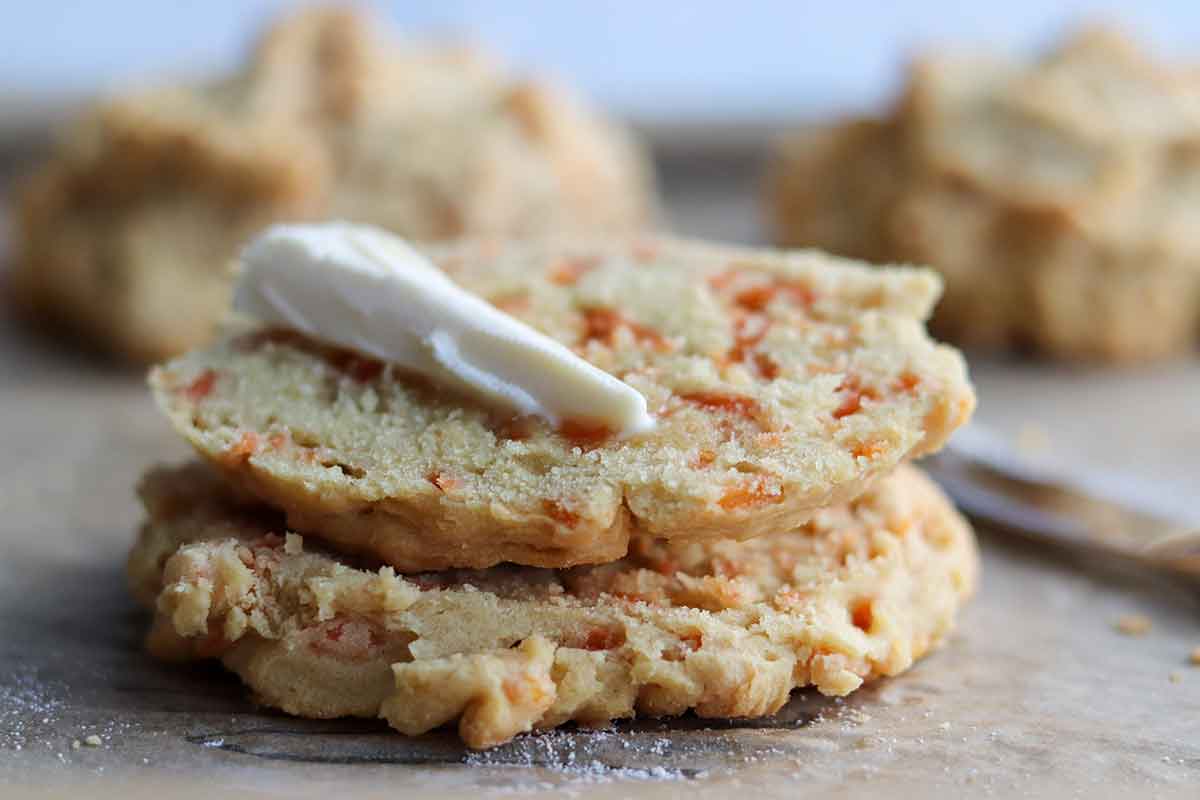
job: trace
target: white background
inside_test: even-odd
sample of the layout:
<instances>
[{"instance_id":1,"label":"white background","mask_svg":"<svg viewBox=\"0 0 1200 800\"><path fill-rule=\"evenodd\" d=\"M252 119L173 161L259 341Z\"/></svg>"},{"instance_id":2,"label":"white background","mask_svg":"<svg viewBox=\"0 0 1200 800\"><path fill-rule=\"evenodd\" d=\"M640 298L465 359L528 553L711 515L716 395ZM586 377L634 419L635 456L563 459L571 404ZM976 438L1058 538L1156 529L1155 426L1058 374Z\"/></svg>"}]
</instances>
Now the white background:
<instances>
[{"instance_id":1,"label":"white background","mask_svg":"<svg viewBox=\"0 0 1200 800\"><path fill-rule=\"evenodd\" d=\"M644 121L785 119L873 105L889 95L905 57L921 44L947 40L988 43L1006 49L1031 49L1080 19L1121 19L1149 42L1171 54L1193 53L1200 62L1200 0L1146 3L1015 0L984 2L933 0L899 3L852 0L729 2L709 0L617 0L605 3L540 0L409 2L394 0L371 4L398 27L413 34L466 32L503 53L521 69L546 71L574 81L613 109ZM232 64L256 31L278 9L296 4L271 0L189 2L146 0L72 2L0 0L0 94L42 98L93 91L153 75L202 72Z\"/></svg>"}]
</instances>

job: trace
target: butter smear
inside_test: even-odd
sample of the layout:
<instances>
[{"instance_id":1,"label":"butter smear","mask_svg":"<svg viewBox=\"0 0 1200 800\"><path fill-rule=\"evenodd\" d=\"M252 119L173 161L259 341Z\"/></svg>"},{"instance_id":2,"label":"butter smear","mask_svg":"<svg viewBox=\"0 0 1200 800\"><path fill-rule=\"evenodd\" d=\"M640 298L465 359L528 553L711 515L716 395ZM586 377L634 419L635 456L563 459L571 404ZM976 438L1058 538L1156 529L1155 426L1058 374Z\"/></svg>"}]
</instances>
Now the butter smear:
<instances>
[{"instance_id":1,"label":"butter smear","mask_svg":"<svg viewBox=\"0 0 1200 800\"><path fill-rule=\"evenodd\" d=\"M516 414L541 416L554 426L576 421L606 428L621 436L637 435L654 427L645 398L634 388L576 355L568 348L456 285L436 266L401 239L376 228L337 222L317 224L278 225L268 228L243 250L233 309L268 324L282 326L402 367Z\"/></svg>"}]
</instances>

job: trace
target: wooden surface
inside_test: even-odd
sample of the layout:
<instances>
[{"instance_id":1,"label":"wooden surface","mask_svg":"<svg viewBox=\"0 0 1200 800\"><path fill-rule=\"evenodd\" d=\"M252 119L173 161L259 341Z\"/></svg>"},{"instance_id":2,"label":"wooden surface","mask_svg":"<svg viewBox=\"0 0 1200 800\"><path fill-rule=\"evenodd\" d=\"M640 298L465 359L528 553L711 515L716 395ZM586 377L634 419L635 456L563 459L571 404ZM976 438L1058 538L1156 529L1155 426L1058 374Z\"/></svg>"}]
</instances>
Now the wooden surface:
<instances>
[{"instance_id":1,"label":"wooden surface","mask_svg":"<svg viewBox=\"0 0 1200 800\"><path fill-rule=\"evenodd\" d=\"M985 796L1198 797L1200 782L1200 668L1188 665L1188 653L1200 644L1200 595L1196 586L983 533L984 585L946 646L905 675L838 701L800 692L777 719L714 725L694 718L531 736L485 754L467 754L445 733L407 740L370 721L309 722L255 709L234 680L213 666L171 667L153 663L138 650L146 618L125 592L122 562L139 515L130 487L148 464L187 456L152 407L139 375L96 362L26 332L0 311L0 646L0 796L78 792L89 797L213 796L219 792L279 796L515 795L570 791L577 796L714 797L750 792L759 797ZM1053 459L1132 471L1168 500L1200 499L1200 368L1194 359L1149 369L1108 374L992 361L973 364L982 399L979 419L1008 437L1036 441ZM728 239L758 239L752 196L753 163L735 160L667 165L668 202L683 230ZM1153 628L1139 639L1116 633L1114 621L1130 612L1147 615ZM100 746L71 747L99 735Z\"/></svg>"}]
</instances>

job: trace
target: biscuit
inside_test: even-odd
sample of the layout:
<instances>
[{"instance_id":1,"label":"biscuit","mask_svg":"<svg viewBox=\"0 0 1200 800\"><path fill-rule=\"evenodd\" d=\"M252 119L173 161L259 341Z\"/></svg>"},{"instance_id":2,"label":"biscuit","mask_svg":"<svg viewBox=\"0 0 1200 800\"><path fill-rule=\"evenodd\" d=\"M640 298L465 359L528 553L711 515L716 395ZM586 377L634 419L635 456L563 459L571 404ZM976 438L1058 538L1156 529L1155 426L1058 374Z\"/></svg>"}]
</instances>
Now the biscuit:
<instances>
[{"instance_id":1,"label":"biscuit","mask_svg":"<svg viewBox=\"0 0 1200 800\"><path fill-rule=\"evenodd\" d=\"M976 582L977 556L971 530L929 480L913 467L903 466L851 503L822 510L803 527L741 543L718 541L672 546L640 539L625 559L615 563L560 571L512 566L406 575L311 548L310 542L285 531L281 517L261 508L241 506L206 468L196 465L151 471L140 487L148 518L129 559L130 583L139 599L157 612L146 645L156 657L175 660L218 658L244 681L260 703L304 717L382 717L399 732L415 735L455 721L466 745L479 749L503 743L521 732L575 721L592 726L631 716L673 716L691 709L704 718L757 717L778 711L795 687L813 686L826 695L845 695L871 679L898 674L944 639Z\"/></svg>"},{"instance_id":2,"label":"biscuit","mask_svg":"<svg viewBox=\"0 0 1200 800\"><path fill-rule=\"evenodd\" d=\"M238 247L255 231L273 221L333 218L376 224L413 239L450 239L464 234L514 236L551 232L633 230L648 225L654 204L649 168L641 150L622 128L600 117L566 90L538 81L519 80L493 60L464 46L400 45L371 36L368 20L348 10L314 9L289 17L267 33L241 72L210 84L140 90L102 102L70 125L51 162L31 178L21 195L12 281L15 297L32 317L72 329L97 346L138 361L160 360L211 339L230 298L230 263Z\"/></svg>"},{"instance_id":3,"label":"biscuit","mask_svg":"<svg viewBox=\"0 0 1200 800\"><path fill-rule=\"evenodd\" d=\"M504 561L551 568L609 561L624 556L631 533L667 538L745 538L794 527L823 506L851 499L902 461L936 450L970 414L975 401L960 354L927 338L923 323L940 289L935 275L911 269L878 270L820 254L728 248L673 239L461 243L426 251L456 281L641 391L657 424L651 432L621 441L604 430L568 421L556 430L539 419L510 419L398 372L396 367L317 345L285 331L235 329L209 348L190 353L151 372L156 398L179 432L236 487L285 512L291 529L323 538L345 551L371 555L403 571L490 566Z\"/></svg>"},{"instance_id":4,"label":"biscuit","mask_svg":"<svg viewBox=\"0 0 1200 800\"><path fill-rule=\"evenodd\" d=\"M946 277L946 295L931 324L935 332L963 345L1028 348L1059 358L1110 361L1149 359L1193 348L1200 326L1200 244L1193 225L1196 186L1200 186L1200 83L1191 74L1152 63L1116 33L1097 29L1079 34L1029 66L976 53L933 55L916 61L901 101L885 119L861 119L802 132L781 143L769 178L768 203L779 242L794 246L818 246L852 257L931 264Z\"/></svg>"}]
</instances>

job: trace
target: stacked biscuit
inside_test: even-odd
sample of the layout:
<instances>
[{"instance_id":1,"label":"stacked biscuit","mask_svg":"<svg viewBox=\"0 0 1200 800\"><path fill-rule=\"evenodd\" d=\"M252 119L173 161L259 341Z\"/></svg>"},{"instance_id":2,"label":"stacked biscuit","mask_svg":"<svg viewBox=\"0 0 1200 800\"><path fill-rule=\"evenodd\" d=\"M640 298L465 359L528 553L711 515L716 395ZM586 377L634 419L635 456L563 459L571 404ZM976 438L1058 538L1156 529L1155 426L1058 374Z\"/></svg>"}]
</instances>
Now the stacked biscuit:
<instances>
[{"instance_id":1,"label":"stacked biscuit","mask_svg":"<svg viewBox=\"0 0 1200 800\"><path fill-rule=\"evenodd\" d=\"M901 101L886 119L861 119L802 132L783 143L772 171L770 206L780 241L791 246L817 246L855 257L931 264L946 277L947 295L934 320L935 330L964 345L1022 345L1058 357L1120 361L1150 358L1192 349L1200 328L1200 241L1196 236L1195 188L1200 185L1200 84L1193 69L1173 69L1151 61L1115 32L1098 29L1082 32L1031 65L974 53L932 55L916 61Z\"/></svg>"},{"instance_id":2,"label":"stacked biscuit","mask_svg":"<svg viewBox=\"0 0 1200 800\"><path fill-rule=\"evenodd\" d=\"M872 679L901 672L945 637L976 580L972 532L935 487L908 460L937 449L969 415L975 402L960 356L927 337L923 324L941 288L931 272L872 268L816 253L735 249L664 239L468 242L423 251L451 280L640 392L656 422L651 430L623 437L597 424L506 414L461 391L290 329L233 324L217 342L155 369L150 380L161 409L201 456L199 463L150 471L140 488L148 517L128 563L135 594L156 612L147 646L163 659L220 658L266 705L306 717L377 716L407 735L455 722L469 747L491 747L525 731L574 721L591 726L638 714L752 718L779 710L796 686L841 696Z\"/></svg>"},{"instance_id":3,"label":"stacked biscuit","mask_svg":"<svg viewBox=\"0 0 1200 800\"><path fill-rule=\"evenodd\" d=\"M230 297L229 264L249 234L273 221L334 217L380 225L407 237L435 241L459 236L638 230L647 223L654 202L646 159L625 131L557 87L517 78L490 58L464 46L399 44L371 35L372 22L349 10L315 8L296 13L269 30L239 72L216 82L139 90L104 101L70 125L51 162L32 178L21 196L13 286L16 297L33 318L67 327L88 342L126 358L155 362L209 341Z\"/></svg>"}]
</instances>

